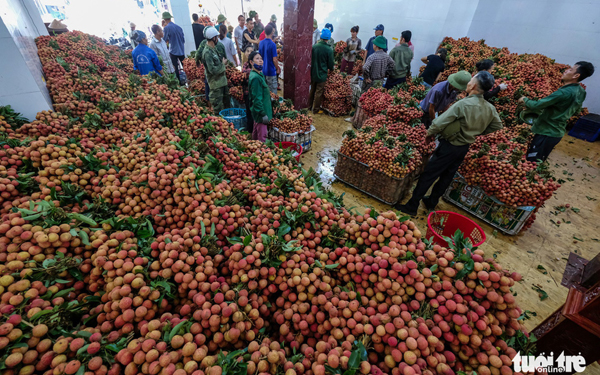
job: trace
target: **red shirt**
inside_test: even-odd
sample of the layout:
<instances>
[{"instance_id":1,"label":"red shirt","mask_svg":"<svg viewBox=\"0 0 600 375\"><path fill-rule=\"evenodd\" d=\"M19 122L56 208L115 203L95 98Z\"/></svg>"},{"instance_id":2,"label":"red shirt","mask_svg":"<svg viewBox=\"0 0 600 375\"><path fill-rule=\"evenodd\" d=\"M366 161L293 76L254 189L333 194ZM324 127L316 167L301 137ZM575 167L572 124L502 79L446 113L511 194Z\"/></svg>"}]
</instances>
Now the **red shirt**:
<instances>
[{"instance_id":1,"label":"red shirt","mask_svg":"<svg viewBox=\"0 0 600 375\"><path fill-rule=\"evenodd\" d=\"M265 39L266 37L265 31L262 31L262 32L259 37L259 41L261 41Z\"/></svg>"}]
</instances>

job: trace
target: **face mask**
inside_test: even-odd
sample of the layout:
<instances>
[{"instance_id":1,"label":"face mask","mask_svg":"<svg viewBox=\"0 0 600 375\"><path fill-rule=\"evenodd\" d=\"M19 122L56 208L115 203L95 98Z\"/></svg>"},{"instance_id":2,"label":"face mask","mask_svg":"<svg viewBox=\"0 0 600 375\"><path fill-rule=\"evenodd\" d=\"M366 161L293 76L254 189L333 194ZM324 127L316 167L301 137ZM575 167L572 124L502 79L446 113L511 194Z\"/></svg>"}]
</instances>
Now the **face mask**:
<instances>
[{"instance_id":1,"label":"face mask","mask_svg":"<svg viewBox=\"0 0 600 375\"><path fill-rule=\"evenodd\" d=\"M259 71L262 71L263 67L263 65L253 64L254 68Z\"/></svg>"}]
</instances>

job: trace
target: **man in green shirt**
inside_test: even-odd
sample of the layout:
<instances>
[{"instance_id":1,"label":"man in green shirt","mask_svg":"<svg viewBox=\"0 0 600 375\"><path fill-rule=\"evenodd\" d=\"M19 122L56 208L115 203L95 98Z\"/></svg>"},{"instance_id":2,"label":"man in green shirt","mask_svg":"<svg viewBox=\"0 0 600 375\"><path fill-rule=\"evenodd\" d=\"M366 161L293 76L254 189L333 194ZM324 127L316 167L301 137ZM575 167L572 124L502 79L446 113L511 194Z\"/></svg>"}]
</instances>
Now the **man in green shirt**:
<instances>
[{"instance_id":1,"label":"man in green shirt","mask_svg":"<svg viewBox=\"0 0 600 375\"><path fill-rule=\"evenodd\" d=\"M254 19L254 25L253 32L257 39L259 38L261 34L264 29L264 26L261 21L259 17L259 14L255 11L250 11L249 13L249 17Z\"/></svg>"},{"instance_id":2,"label":"man in green shirt","mask_svg":"<svg viewBox=\"0 0 600 375\"><path fill-rule=\"evenodd\" d=\"M445 112L434 120L427 133L428 138L441 133L442 138L439 145L422 173L410 199L405 205L396 205L395 208L412 216L417 214L421 199L428 210L434 210L438 203L439 199L447 189L468 151L471 143L475 142L475 137L502 129L502 124L495 107L484 99L483 94L493 87L495 82L493 77L488 71L479 73L471 79L466 88L467 97L455 103ZM433 187L430 197L425 197L426 192L439 177L439 181Z\"/></svg>"},{"instance_id":3,"label":"man in green shirt","mask_svg":"<svg viewBox=\"0 0 600 375\"><path fill-rule=\"evenodd\" d=\"M309 98L309 109L312 109L313 113L323 113L320 107L326 81L328 76L328 72L334 69L333 49L326 43L331 37L331 30L324 28L321 33L321 38L317 44L313 45L312 49L311 66L311 88Z\"/></svg>"},{"instance_id":4,"label":"man in green shirt","mask_svg":"<svg viewBox=\"0 0 600 375\"><path fill-rule=\"evenodd\" d=\"M225 65L228 60L219 54L216 47L218 44L218 32L212 27L206 31L206 37L208 41L202 53L202 61L205 66L205 72L210 90L210 94L209 99L215 113L217 116L224 109L230 107L230 99L225 70Z\"/></svg>"},{"instance_id":5,"label":"man in green shirt","mask_svg":"<svg viewBox=\"0 0 600 375\"><path fill-rule=\"evenodd\" d=\"M395 66L394 72L388 78L385 87L387 89L391 89L396 86L405 82L407 77L410 73L410 64L414 55L408 44L410 42L412 34L410 30L406 30L401 33L400 45L397 46L390 51L389 56L394 60Z\"/></svg>"},{"instance_id":6,"label":"man in green shirt","mask_svg":"<svg viewBox=\"0 0 600 375\"><path fill-rule=\"evenodd\" d=\"M524 97L520 98L519 102L524 103L526 108L533 111L542 111L531 128L532 132L535 134L529 146L527 157L527 161L545 161L553 149L560 141L564 135L567 123L570 118L581 110L582 104L586 97L586 90L578 83L590 76L594 73L594 66L590 63L585 61L581 61L569 68L563 73L562 80L563 86L549 96L539 100L534 100Z\"/></svg>"}]
</instances>

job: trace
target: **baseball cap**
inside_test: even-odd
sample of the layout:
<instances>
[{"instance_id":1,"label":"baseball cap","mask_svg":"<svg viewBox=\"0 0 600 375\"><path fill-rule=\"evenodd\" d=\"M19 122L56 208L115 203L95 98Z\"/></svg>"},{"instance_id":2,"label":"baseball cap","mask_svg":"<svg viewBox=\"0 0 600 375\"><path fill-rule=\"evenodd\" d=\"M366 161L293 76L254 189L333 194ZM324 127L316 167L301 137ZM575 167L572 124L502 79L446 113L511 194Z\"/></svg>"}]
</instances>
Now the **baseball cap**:
<instances>
[{"instance_id":1,"label":"baseball cap","mask_svg":"<svg viewBox=\"0 0 600 375\"><path fill-rule=\"evenodd\" d=\"M377 25L374 29L375 30L379 30L384 31L384 26L381 24Z\"/></svg>"}]
</instances>

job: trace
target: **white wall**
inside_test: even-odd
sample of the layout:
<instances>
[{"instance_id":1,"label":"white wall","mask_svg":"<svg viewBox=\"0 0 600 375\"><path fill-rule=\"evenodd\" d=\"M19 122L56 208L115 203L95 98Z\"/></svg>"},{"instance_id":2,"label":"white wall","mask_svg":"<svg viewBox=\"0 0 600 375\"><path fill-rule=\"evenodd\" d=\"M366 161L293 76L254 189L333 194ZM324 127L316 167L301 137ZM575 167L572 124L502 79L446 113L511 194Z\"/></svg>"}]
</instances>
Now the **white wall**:
<instances>
[{"instance_id":1,"label":"white wall","mask_svg":"<svg viewBox=\"0 0 600 375\"><path fill-rule=\"evenodd\" d=\"M415 48L415 57L412 64L412 73L416 73L422 64L420 58L435 52L436 48L445 36L462 37L467 34L479 0L382 0L375 2L367 2L363 0L315 0L315 16L321 30L326 23L332 23L334 30L332 36L335 41L346 40L350 35L350 28L355 25L361 27L358 36L362 41L364 49L369 39L375 34L373 30L376 25L381 24L385 26L384 36L388 39L388 46L392 47L396 42L392 38L399 39L402 31L407 30L412 30L412 42Z\"/></svg>"},{"instance_id":2,"label":"white wall","mask_svg":"<svg viewBox=\"0 0 600 375\"><path fill-rule=\"evenodd\" d=\"M178 25L183 29L185 40L184 50L186 56L191 52L195 50L195 43L193 34L192 23L192 19L189 5L187 0L170 0L171 15L173 16L173 22Z\"/></svg>"},{"instance_id":3,"label":"white wall","mask_svg":"<svg viewBox=\"0 0 600 375\"><path fill-rule=\"evenodd\" d=\"M315 0L315 16L321 29L328 21L334 25L334 41L345 40L350 36L350 28L358 23L360 29L359 36L365 45L373 33L373 28L380 23L386 27L385 34L390 44L393 37L399 38L401 31L408 29L412 31L412 41L415 47L415 58L412 64L413 75L422 65L419 58L435 52L436 48L445 36L456 38L467 36L475 40L485 39L488 44L495 47L508 47L511 52L524 53L543 53L560 63L571 64L583 60L592 62L600 70L600 0L388 0L373 2L363 0ZM588 93L585 105L593 112L600 113L600 71L596 71L595 75L585 81Z\"/></svg>"},{"instance_id":4,"label":"white wall","mask_svg":"<svg viewBox=\"0 0 600 375\"><path fill-rule=\"evenodd\" d=\"M43 79L41 64L37 54L37 50L34 40L38 35L48 35L35 6L31 0L0 0L0 49L1 53L0 64L0 105L11 105L16 111L21 113L31 120L35 119L37 112L44 110L52 109L50 98Z\"/></svg>"},{"instance_id":5,"label":"white wall","mask_svg":"<svg viewBox=\"0 0 600 375\"><path fill-rule=\"evenodd\" d=\"M506 46L511 52L522 53L539 53L549 56L558 62L571 65L581 60L592 62L597 70L594 75L583 82L587 87L587 97L584 104L591 112L600 113L600 0L495 0L493 1L480 1L471 25L466 36L476 40L484 38L488 45L499 47Z\"/></svg>"}]
</instances>

